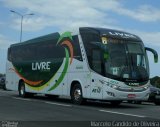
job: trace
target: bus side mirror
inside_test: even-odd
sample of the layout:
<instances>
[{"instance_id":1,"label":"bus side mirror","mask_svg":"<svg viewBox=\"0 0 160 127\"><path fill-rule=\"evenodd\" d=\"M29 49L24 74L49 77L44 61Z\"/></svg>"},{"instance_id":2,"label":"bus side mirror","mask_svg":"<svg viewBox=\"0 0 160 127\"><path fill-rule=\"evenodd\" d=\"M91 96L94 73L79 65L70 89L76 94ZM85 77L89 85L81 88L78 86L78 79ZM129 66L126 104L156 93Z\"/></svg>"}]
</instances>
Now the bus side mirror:
<instances>
[{"instance_id":1,"label":"bus side mirror","mask_svg":"<svg viewBox=\"0 0 160 127\"><path fill-rule=\"evenodd\" d=\"M155 50L151 48L145 47L145 50L148 51L152 52L154 56L154 62L157 63L158 63L158 54Z\"/></svg>"}]
</instances>

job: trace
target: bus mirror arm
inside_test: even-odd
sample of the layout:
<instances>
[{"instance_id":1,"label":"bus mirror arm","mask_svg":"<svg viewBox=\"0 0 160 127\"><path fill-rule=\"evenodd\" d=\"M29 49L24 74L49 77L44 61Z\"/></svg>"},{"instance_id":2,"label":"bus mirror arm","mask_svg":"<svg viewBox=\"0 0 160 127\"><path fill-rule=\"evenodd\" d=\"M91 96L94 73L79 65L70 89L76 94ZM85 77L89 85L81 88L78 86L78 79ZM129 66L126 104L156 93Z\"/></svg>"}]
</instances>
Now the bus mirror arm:
<instances>
[{"instance_id":1,"label":"bus mirror arm","mask_svg":"<svg viewBox=\"0 0 160 127\"><path fill-rule=\"evenodd\" d=\"M157 63L158 63L158 54L155 50L151 48L145 47L145 50L148 51L152 52L154 56L154 62Z\"/></svg>"},{"instance_id":2,"label":"bus mirror arm","mask_svg":"<svg viewBox=\"0 0 160 127\"><path fill-rule=\"evenodd\" d=\"M108 51L107 45L105 45L101 42L91 42L89 43L101 49L105 52L109 52Z\"/></svg>"}]
</instances>

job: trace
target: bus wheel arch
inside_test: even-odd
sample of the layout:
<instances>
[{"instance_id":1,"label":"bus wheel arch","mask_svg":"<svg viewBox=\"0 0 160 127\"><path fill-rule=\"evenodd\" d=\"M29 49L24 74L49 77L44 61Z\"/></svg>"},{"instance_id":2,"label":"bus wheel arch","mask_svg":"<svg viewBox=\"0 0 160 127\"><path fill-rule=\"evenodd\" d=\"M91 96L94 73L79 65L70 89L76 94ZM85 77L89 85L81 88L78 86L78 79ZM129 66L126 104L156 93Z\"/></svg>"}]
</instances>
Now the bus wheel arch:
<instances>
[{"instance_id":1,"label":"bus wheel arch","mask_svg":"<svg viewBox=\"0 0 160 127\"><path fill-rule=\"evenodd\" d=\"M72 103L80 105L84 102L83 94L82 87L79 81L73 81L71 84L70 90L70 94Z\"/></svg>"}]
</instances>

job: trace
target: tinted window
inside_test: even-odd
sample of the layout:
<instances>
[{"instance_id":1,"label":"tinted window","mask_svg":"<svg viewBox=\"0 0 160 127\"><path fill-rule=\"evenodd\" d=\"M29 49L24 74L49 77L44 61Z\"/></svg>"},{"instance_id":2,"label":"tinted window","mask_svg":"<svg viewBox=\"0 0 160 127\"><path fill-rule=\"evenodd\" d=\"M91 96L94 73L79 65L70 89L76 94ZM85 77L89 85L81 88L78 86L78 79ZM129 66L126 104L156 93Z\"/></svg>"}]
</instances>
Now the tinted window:
<instances>
[{"instance_id":1,"label":"tinted window","mask_svg":"<svg viewBox=\"0 0 160 127\"><path fill-rule=\"evenodd\" d=\"M92 50L96 47L90 43L93 42L100 42L101 41L99 36L98 33L92 32L94 33L90 32L91 33L85 32L81 32L82 39L83 41L87 56L89 64L89 65L93 70L92 65L92 60L91 58L92 54Z\"/></svg>"},{"instance_id":2,"label":"tinted window","mask_svg":"<svg viewBox=\"0 0 160 127\"><path fill-rule=\"evenodd\" d=\"M8 51L7 58L10 62L11 60L11 50L12 49L8 48Z\"/></svg>"},{"instance_id":3,"label":"tinted window","mask_svg":"<svg viewBox=\"0 0 160 127\"><path fill-rule=\"evenodd\" d=\"M74 58L78 60L82 61L82 57L79 43L78 35L74 35L76 36L72 36L73 40L73 41L72 45L73 43L74 53Z\"/></svg>"},{"instance_id":4,"label":"tinted window","mask_svg":"<svg viewBox=\"0 0 160 127\"><path fill-rule=\"evenodd\" d=\"M12 60L16 62L25 61L29 61L36 60L36 61L40 60L51 59L60 58L64 58L65 56L65 54L64 47L60 45L56 45L57 41L58 40L51 40L43 42L42 42L25 45L18 46L12 47Z\"/></svg>"},{"instance_id":5,"label":"tinted window","mask_svg":"<svg viewBox=\"0 0 160 127\"><path fill-rule=\"evenodd\" d=\"M98 73L100 73L101 75L102 71L102 66L101 55L101 51L99 50L93 50L92 53L92 69Z\"/></svg>"}]
</instances>

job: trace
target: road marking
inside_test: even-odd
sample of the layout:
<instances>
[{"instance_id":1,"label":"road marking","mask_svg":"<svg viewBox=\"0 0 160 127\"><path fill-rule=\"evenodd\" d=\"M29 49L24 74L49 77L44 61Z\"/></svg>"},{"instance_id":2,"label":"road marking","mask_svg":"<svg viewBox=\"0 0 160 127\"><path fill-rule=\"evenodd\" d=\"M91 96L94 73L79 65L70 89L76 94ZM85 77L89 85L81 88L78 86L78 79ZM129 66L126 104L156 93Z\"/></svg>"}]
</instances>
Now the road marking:
<instances>
[{"instance_id":1,"label":"road marking","mask_svg":"<svg viewBox=\"0 0 160 127\"><path fill-rule=\"evenodd\" d=\"M62 106L71 107L71 105L64 104L58 103L49 102L45 102L45 103L54 105L58 105Z\"/></svg>"},{"instance_id":2,"label":"road marking","mask_svg":"<svg viewBox=\"0 0 160 127\"><path fill-rule=\"evenodd\" d=\"M15 97L11 97L14 99L27 101L31 101L31 99L27 99Z\"/></svg>"},{"instance_id":3,"label":"road marking","mask_svg":"<svg viewBox=\"0 0 160 127\"><path fill-rule=\"evenodd\" d=\"M136 115L134 114L129 114L125 113L117 112L105 110L99 110L99 111L104 112L106 112L110 113L123 115L130 116L139 117L143 118L147 116Z\"/></svg>"}]
</instances>

